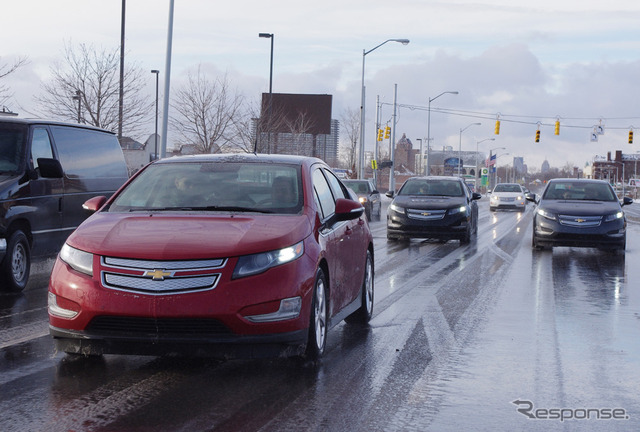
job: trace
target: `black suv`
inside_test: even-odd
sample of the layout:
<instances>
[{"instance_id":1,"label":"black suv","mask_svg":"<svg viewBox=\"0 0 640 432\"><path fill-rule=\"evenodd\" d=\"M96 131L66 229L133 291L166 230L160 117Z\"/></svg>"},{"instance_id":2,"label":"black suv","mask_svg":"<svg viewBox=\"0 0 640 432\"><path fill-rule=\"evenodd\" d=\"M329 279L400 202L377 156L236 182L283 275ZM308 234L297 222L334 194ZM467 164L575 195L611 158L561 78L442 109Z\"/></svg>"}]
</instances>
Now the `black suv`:
<instances>
[{"instance_id":1,"label":"black suv","mask_svg":"<svg viewBox=\"0 0 640 432\"><path fill-rule=\"evenodd\" d=\"M476 201L481 198L480 194L471 192L462 179L457 177L447 177L432 176L409 178L395 196L390 190L386 195L394 199L389 206L387 216L387 238L391 240L414 237L418 238L459 239L461 243L469 243L473 235L477 233L477 227L478 207Z\"/></svg>"},{"instance_id":2,"label":"black suv","mask_svg":"<svg viewBox=\"0 0 640 432\"><path fill-rule=\"evenodd\" d=\"M0 289L19 291L25 287L28 280L32 255L49 255L57 253L68 236L89 214L81 208L87 199L97 195L110 195L128 179L126 163L116 135L110 132L89 126L51 121L0 116Z\"/></svg>"}]
</instances>

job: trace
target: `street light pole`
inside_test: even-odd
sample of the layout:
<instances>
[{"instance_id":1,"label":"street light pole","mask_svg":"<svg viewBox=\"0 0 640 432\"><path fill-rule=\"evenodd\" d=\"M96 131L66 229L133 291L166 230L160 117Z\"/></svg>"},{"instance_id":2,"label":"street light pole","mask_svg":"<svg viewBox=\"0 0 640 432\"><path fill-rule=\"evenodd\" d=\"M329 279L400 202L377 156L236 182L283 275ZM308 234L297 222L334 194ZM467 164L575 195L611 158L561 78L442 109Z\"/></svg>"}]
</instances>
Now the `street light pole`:
<instances>
[{"instance_id":1,"label":"street light pole","mask_svg":"<svg viewBox=\"0 0 640 432\"><path fill-rule=\"evenodd\" d=\"M72 96L72 99L78 101L78 108L77 113L78 111L77 118L77 123L80 124L81 122L81 112L82 100L82 96L83 94L81 90L76 90L76 92L75 96Z\"/></svg>"},{"instance_id":2,"label":"street light pole","mask_svg":"<svg viewBox=\"0 0 640 432\"><path fill-rule=\"evenodd\" d=\"M365 87L364 83L365 63L365 56L388 42L398 42L405 46L410 43L409 39L388 39L375 47L367 51L363 49L362 64L361 98L360 134L360 140L358 162L358 178L364 178L364 154L365 132L364 122L365 114Z\"/></svg>"},{"instance_id":3,"label":"street light pole","mask_svg":"<svg viewBox=\"0 0 640 432\"><path fill-rule=\"evenodd\" d=\"M273 94L272 89L273 67L274 38L274 34L268 33L259 33L259 38L269 38L271 42L270 59L270 67L269 90L269 95L268 118L268 134L267 153L271 154L271 134L272 112L272 98Z\"/></svg>"},{"instance_id":4,"label":"street light pole","mask_svg":"<svg viewBox=\"0 0 640 432\"><path fill-rule=\"evenodd\" d=\"M151 70L151 73L155 74L156 78L156 85L155 108L155 134L154 138L155 146L154 160L158 160L158 107L159 85L159 70Z\"/></svg>"},{"instance_id":5,"label":"street light pole","mask_svg":"<svg viewBox=\"0 0 640 432\"><path fill-rule=\"evenodd\" d=\"M478 122L476 123L472 123L465 127L460 129L459 149L458 168L458 176L460 177L462 176L461 172L462 168L461 149L461 144L462 132L469 128L471 126L476 125L480 125L482 124Z\"/></svg>"},{"instance_id":6,"label":"street light pole","mask_svg":"<svg viewBox=\"0 0 640 432\"><path fill-rule=\"evenodd\" d=\"M432 98L429 97L428 102L428 123L426 144L427 152L426 175L430 175L430 124L431 102L441 96L445 94L452 94L456 95L460 93L457 91L445 91L436 96ZM421 163L420 165L422 169L424 156L423 155L422 146L420 151Z\"/></svg>"}]
</instances>

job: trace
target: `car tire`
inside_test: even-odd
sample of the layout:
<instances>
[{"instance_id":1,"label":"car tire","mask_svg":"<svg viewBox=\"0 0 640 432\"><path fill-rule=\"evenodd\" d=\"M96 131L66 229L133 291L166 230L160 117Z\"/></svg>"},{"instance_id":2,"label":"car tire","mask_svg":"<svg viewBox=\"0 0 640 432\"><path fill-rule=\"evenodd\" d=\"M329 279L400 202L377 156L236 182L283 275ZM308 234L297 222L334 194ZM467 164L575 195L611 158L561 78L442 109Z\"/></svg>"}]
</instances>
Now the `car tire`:
<instances>
[{"instance_id":1,"label":"car tire","mask_svg":"<svg viewBox=\"0 0 640 432\"><path fill-rule=\"evenodd\" d=\"M539 245L535 236L535 232L533 235L532 233L532 241L531 246L532 244L532 249L537 250L543 250L544 248L543 246Z\"/></svg>"},{"instance_id":2,"label":"car tire","mask_svg":"<svg viewBox=\"0 0 640 432\"><path fill-rule=\"evenodd\" d=\"M319 268L316 272L310 315L308 339L305 354L306 359L315 360L320 358L324 352L326 346L328 327L328 312L327 295L326 278L322 269Z\"/></svg>"},{"instance_id":3,"label":"car tire","mask_svg":"<svg viewBox=\"0 0 640 432\"><path fill-rule=\"evenodd\" d=\"M472 231L471 224L470 222L468 225L467 223L467 228L463 236L463 237L460 238L460 243L463 244L469 244L471 240Z\"/></svg>"},{"instance_id":4,"label":"car tire","mask_svg":"<svg viewBox=\"0 0 640 432\"><path fill-rule=\"evenodd\" d=\"M367 208L366 207L365 212L366 218L368 222L370 222L372 221L371 216L372 216L371 214L371 210Z\"/></svg>"},{"instance_id":5,"label":"car tire","mask_svg":"<svg viewBox=\"0 0 640 432\"><path fill-rule=\"evenodd\" d=\"M381 206L382 208L381 202L378 207L377 216L377 220L380 221L381 219Z\"/></svg>"},{"instance_id":6,"label":"car tire","mask_svg":"<svg viewBox=\"0 0 640 432\"><path fill-rule=\"evenodd\" d=\"M497 210L495 208L490 206L489 209L491 212L495 212Z\"/></svg>"},{"instance_id":7,"label":"car tire","mask_svg":"<svg viewBox=\"0 0 640 432\"><path fill-rule=\"evenodd\" d=\"M372 257L370 251L367 251L366 257L364 278L362 286L361 301L361 305L359 309L354 312L344 320L348 323L354 323L365 324L369 322L372 316L374 299L374 270Z\"/></svg>"},{"instance_id":8,"label":"car tire","mask_svg":"<svg viewBox=\"0 0 640 432\"><path fill-rule=\"evenodd\" d=\"M30 272L31 256L29 243L27 237L21 230L17 230L8 238L6 254L3 261L0 266L0 279L3 281L2 286L7 290L16 292L21 291L26 287Z\"/></svg>"}]
</instances>

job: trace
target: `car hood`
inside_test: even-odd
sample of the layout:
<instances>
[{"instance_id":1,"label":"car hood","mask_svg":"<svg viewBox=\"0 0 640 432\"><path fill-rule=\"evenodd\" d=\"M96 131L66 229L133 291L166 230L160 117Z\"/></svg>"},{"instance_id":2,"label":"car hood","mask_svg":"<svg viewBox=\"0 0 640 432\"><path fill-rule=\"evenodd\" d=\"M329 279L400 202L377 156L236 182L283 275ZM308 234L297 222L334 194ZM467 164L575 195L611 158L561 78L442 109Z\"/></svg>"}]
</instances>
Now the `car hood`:
<instances>
[{"instance_id":1,"label":"car hood","mask_svg":"<svg viewBox=\"0 0 640 432\"><path fill-rule=\"evenodd\" d=\"M525 193L521 192L495 192L490 195L491 196L495 196L499 198L522 197L524 197Z\"/></svg>"},{"instance_id":2,"label":"car hood","mask_svg":"<svg viewBox=\"0 0 640 432\"><path fill-rule=\"evenodd\" d=\"M245 255L283 248L299 242L312 233L308 215L296 215L226 214L222 215L200 214L177 215L165 214L128 214L103 212L95 214L88 219L68 238L67 243L71 246L91 253L108 256L155 260L199 259Z\"/></svg>"},{"instance_id":3,"label":"car hood","mask_svg":"<svg viewBox=\"0 0 640 432\"><path fill-rule=\"evenodd\" d=\"M540 203L538 207L550 212L558 214L577 215L585 216L611 214L621 210L620 202L614 201L607 202L601 201L589 201L567 200L545 200Z\"/></svg>"},{"instance_id":4,"label":"car hood","mask_svg":"<svg viewBox=\"0 0 640 432\"><path fill-rule=\"evenodd\" d=\"M465 197L426 196L401 195L394 198L393 203L398 206L406 208L419 209L446 209L467 204Z\"/></svg>"}]
</instances>

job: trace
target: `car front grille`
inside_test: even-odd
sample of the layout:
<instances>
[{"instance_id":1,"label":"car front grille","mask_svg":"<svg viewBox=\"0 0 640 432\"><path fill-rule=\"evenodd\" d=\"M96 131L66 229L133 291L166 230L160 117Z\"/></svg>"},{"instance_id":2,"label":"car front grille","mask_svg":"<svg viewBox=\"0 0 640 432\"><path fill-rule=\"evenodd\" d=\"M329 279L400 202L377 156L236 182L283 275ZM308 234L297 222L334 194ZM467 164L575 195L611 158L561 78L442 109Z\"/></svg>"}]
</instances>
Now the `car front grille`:
<instances>
[{"instance_id":1,"label":"car front grille","mask_svg":"<svg viewBox=\"0 0 640 432\"><path fill-rule=\"evenodd\" d=\"M155 261L102 257L101 280L104 287L109 289L154 295L165 295L210 290L215 288L221 276L221 271L227 263L227 259L198 260L186 261Z\"/></svg>"},{"instance_id":2,"label":"car front grille","mask_svg":"<svg viewBox=\"0 0 640 432\"><path fill-rule=\"evenodd\" d=\"M596 227L600 225L602 220L602 216L585 216L563 215L559 215L559 223L563 225L568 226L582 228L587 228Z\"/></svg>"},{"instance_id":3,"label":"car front grille","mask_svg":"<svg viewBox=\"0 0 640 432\"><path fill-rule=\"evenodd\" d=\"M439 220L443 219L446 214L446 210L436 210L414 209L407 209L407 216L412 219L428 221L433 220Z\"/></svg>"},{"instance_id":4,"label":"car front grille","mask_svg":"<svg viewBox=\"0 0 640 432\"><path fill-rule=\"evenodd\" d=\"M231 334L231 332L225 325L218 321L213 319L181 318L164 318L160 319L133 317L111 316L98 316L93 319L87 328L89 332L113 335L135 336L140 335L151 336L149 335L161 336L184 335L196 336L209 335L222 335Z\"/></svg>"}]
</instances>

